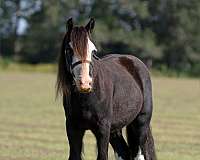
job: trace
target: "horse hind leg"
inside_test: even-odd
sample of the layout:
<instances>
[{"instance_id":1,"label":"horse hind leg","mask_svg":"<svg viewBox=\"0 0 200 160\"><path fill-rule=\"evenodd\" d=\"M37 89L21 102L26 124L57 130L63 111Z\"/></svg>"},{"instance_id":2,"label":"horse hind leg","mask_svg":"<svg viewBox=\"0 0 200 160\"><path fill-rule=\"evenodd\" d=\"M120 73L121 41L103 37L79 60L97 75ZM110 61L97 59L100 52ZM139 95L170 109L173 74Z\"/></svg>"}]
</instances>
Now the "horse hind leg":
<instances>
[{"instance_id":1,"label":"horse hind leg","mask_svg":"<svg viewBox=\"0 0 200 160\"><path fill-rule=\"evenodd\" d=\"M135 123L133 123L128 126L127 127L127 139L131 152L131 156L132 160L147 160L144 156L143 148L145 139L146 138L145 135L145 128L143 126L139 126Z\"/></svg>"},{"instance_id":2,"label":"horse hind leg","mask_svg":"<svg viewBox=\"0 0 200 160\"><path fill-rule=\"evenodd\" d=\"M130 125L127 126L127 140L131 151L131 155L132 159L137 160L156 160L155 152L154 147L153 138L151 134L150 125L150 119L146 116L144 114L140 114Z\"/></svg>"},{"instance_id":3,"label":"horse hind leg","mask_svg":"<svg viewBox=\"0 0 200 160\"><path fill-rule=\"evenodd\" d=\"M127 136L127 140L130 151L131 156L131 160L137 156L139 148L139 134L137 129L135 125L133 124L136 122L133 122L126 127Z\"/></svg>"},{"instance_id":4,"label":"horse hind leg","mask_svg":"<svg viewBox=\"0 0 200 160\"><path fill-rule=\"evenodd\" d=\"M128 143L131 149L132 155L132 159L137 160L156 160L156 156L155 151L154 142L150 127L150 123L152 115L153 106L152 101L152 95L151 82L149 78L149 80L141 78L143 86L144 100L142 109L136 118L132 123L127 126L127 137Z\"/></svg>"},{"instance_id":5,"label":"horse hind leg","mask_svg":"<svg viewBox=\"0 0 200 160\"><path fill-rule=\"evenodd\" d=\"M113 133L110 135L110 143L112 146L114 150L115 154L115 159L118 160L130 160L130 154L128 146L126 142L123 137L121 129L120 131Z\"/></svg>"}]
</instances>

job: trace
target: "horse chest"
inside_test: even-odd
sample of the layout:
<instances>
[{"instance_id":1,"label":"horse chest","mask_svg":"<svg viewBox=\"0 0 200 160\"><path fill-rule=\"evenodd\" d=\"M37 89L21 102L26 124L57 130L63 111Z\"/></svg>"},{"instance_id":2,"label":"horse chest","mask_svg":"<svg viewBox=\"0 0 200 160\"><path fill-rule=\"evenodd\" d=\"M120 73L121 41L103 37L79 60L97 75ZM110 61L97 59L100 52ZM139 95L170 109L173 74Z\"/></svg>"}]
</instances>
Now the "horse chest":
<instances>
[{"instance_id":1,"label":"horse chest","mask_svg":"<svg viewBox=\"0 0 200 160\"><path fill-rule=\"evenodd\" d=\"M81 112L81 119L87 121L91 121L93 116L95 115L92 113L93 112L87 109L83 109Z\"/></svg>"},{"instance_id":2,"label":"horse chest","mask_svg":"<svg viewBox=\"0 0 200 160\"><path fill-rule=\"evenodd\" d=\"M99 120L99 115L98 115L92 110L88 109L88 107L82 107L81 110L75 111L71 113L71 121L73 121L74 127L78 128L87 129L85 130L93 128L98 124Z\"/></svg>"},{"instance_id":3,"label":"horse chest","mask_svg":"<svg viewBox=\"0 0 200 160\"><path fill-rule=\"evenodd\" d=\"M89 121L93 122L97 121L103 117L105 117L105 114L108 113L106 109L104 108L107 108L108 109L106 101L106 97L102 95L100 99L97 95L98 94L94 92L89 95L74 95L72 99L72 113L73 117L75 117L83 121L85 121L88 123Z\"/></svg>"},{"instance_id":4,"label":"horse chest","mask_svg":"<svg viewBox=\"0 0 200 160\"><path fill-rule=\"evenodd\" d=\"M85 98L84 101L77 101L77 100L72 104L74 104L71 111L71 117L73 122L77 122L76 126L79 128L90 129L95 127L93 126L95 126L99 125L101 121L104 117L108 117L108 115L107 114L111 113L105 109L110 107L106 107L104 101L102 102L97 102L98 100L94 97L93 96L92 100L85 101L87 100Z\"/></svg>"}]
</instances>

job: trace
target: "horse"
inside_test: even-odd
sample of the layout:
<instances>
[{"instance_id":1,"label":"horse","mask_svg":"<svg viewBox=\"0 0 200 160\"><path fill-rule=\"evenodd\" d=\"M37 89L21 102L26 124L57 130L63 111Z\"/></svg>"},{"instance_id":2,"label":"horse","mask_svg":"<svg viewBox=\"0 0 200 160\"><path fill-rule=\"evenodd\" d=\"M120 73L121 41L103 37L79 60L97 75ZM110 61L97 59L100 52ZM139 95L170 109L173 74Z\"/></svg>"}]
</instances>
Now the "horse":
<instances>
[{"instance_id":1,"label":"horse","mask_svg":"<svg viewBox=\"0 0 200 160\"><path fill-rule=\"evenodd\" d=\"M82 159L81 155L83 146L83 137L86 130L90 130L95 136L97 144L97 160L108 160L108 147L110 143L114 151L116 159L121 160L156 160L156 156L153 138L150 125L152 114L153 105L152 104L152 86L149 72L146 66L137 58L131 55L110 54L100 58L96 56L97 50L91 39L91 35L95 25L95 21L92 17L86 26L74 26L72 18L67 20L66 27L66 32L62 42L61 53L59 57L57 80L57 96L60 95L63 99L63 103L66 120L66 130L70 148L69 153L69 160L80 160ZM126 127L127 143L123 136L122 129L122 128Z\"/></svg>"}]
</instances>

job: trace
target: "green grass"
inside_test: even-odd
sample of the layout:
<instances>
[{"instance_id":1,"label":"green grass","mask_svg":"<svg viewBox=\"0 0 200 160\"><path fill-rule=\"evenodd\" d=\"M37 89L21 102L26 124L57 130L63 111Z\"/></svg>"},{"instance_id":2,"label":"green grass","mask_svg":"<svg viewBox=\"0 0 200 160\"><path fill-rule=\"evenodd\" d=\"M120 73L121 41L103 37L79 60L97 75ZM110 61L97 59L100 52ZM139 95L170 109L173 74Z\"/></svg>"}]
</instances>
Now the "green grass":
<instances>
[{"instance_id":1,"label":"green grass","mask_svg":"<svg viewBox=\"0 0 200 160\"><path fill-rule=\"evenodd\" d=\"M7 59L1 59L0 57L0 71L13 72L13 71L17 72L21 71L19 72L32 72L49 73L56 72L57 68L57 65L52 63L50 63L35 64L21 63L17 62Z\"/></svg>"},{"instance_id":2,"label":"green grass","mask_svg":"<svg viewBox=\"0 0 200 160\"><path fill-rule=\"evenodd\" d=\"M65 134L64 117L63 109L61 104L61 100L55 101L55 74L51 73L44 73L12 72L5 72L0 71L0 160L65 160L68 155L68 145ZM196 160L200 159L200 79L184 79L157 77L153 77L154 111L152 125L157 150L158 160ZM84 160L94 160L96 155L95 140L93 136L90 132L88 132L84 138L85 148ZM109 159L114 160L112 149L110 147Z\"/></svg>"}]
</instances>

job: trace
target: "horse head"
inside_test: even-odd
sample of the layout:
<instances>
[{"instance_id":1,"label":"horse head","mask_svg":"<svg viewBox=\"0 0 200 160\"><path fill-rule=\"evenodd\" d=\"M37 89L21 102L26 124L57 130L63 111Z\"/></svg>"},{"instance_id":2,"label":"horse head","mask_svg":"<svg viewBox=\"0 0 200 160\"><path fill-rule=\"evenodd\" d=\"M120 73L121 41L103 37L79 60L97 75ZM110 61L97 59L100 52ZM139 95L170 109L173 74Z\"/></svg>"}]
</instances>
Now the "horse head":
<instances>
[{"instance_id":1,"label":"horse head","mask_svg":"<svg viewBox=\"0 0 200 160\"><path fill-rule=\"evenodd\" d=\"M63 42L64 47L63 52L64 50L66 64L66 68L73 78L73 82L78 90L78 91L84 93L82 92L87 93L92 91L93 79L93 71L92 73L93 67L93 55L97 50L95 46L91 40L90 34L91 34L95 24L95 21L92 17L86 26L75 26L74 27L72 18L71 18L67 21L66 28L66 35L64 39L64 44Z\"/></svg>"}]
</instances>

